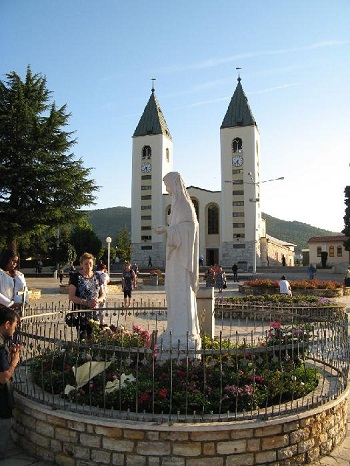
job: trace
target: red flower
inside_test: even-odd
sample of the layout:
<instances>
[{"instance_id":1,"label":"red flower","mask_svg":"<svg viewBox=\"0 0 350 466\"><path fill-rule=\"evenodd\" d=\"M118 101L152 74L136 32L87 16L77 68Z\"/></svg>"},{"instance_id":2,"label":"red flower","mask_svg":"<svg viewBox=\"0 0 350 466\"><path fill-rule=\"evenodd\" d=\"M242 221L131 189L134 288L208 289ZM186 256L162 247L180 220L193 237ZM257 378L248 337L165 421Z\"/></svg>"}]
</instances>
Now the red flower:
<instances>
[{"instance_id":1,"label":"red flower","mask_svg":"<svg viewBox=\"0 0 350 466\"><path fill-rule=\"evenodd\" d=\"M162 398L166 398L167 396L168 390L166 388L162 388L164 389L159 390L159 396Z\"/></svg>"},{"instance_id":2,"label":"red flower","mask_svg":"<svg viewBox=\"0 0 350 466\"><path fill-rule=\"evenodd\" d=\"M139 398L139 402L141 403L145 402L149 400L149 394L147 392L143 392L140 396Z\"/></svg>"}]
</instances>

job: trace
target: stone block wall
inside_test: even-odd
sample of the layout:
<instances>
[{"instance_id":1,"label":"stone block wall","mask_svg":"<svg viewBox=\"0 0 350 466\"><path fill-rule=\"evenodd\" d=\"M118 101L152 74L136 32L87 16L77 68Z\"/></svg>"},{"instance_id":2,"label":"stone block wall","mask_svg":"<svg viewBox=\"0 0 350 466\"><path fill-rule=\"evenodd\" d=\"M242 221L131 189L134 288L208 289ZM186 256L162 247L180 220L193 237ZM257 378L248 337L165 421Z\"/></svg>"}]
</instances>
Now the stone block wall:
<instances>
[{"instance_id":1,"label":"stone block wall","mask_svg":"<svg viewBox=\"0 0 350 466\"><path fill-rule=\"evenodd\" d=\"M160 423L114 420L57 410L53 410L16 394L17 406L15 412L13 429L16 442L37 457L63 466L100 466L104 465L133 466L224 466L276 465L281 466L311 463L330 453L335 446L342 442L346 434L348 388L339 398L320 407L298 415L283 416L269 420L199 423Z\"/></svg>"}]
</instances>

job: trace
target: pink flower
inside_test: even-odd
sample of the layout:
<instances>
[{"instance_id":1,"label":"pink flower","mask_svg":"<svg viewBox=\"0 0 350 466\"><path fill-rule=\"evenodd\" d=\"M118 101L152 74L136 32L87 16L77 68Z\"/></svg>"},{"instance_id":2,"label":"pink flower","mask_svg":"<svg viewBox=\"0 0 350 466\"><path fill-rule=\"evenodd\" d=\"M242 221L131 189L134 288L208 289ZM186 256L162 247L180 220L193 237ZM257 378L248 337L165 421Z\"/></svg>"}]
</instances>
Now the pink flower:
<instances>
[{"instance_id":1,"label":"pink flower","mask_svg":"<svg viewBox=\"0 0 350 466\"><path fill-rule=\"evenodd\" d=\"M280 329L281 327L281 323L277 321L273 321L271 322L270 323L270 327L274 328L275 329Z\"/></svg>"}]
</instances>

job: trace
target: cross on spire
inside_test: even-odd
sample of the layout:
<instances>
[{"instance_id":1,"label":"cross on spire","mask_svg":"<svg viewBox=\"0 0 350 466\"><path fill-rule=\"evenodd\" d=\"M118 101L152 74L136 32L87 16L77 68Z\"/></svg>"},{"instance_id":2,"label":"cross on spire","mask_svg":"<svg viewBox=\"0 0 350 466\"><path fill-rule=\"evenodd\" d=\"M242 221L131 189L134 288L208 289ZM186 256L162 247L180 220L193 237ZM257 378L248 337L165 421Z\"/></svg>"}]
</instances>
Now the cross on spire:
<instances>
[{"instance_id":1,"label":"cross on spire","mask_svg":"<svg viewBox=\"0 0 350 466\"><path fill-rule=\"evenodd\" d=\"M154 87L154 82L156 79L157 78L153 78L151 79L152 83L152 89L151 90L153 94L155 90Z\"/></svg>"}]
</instances>

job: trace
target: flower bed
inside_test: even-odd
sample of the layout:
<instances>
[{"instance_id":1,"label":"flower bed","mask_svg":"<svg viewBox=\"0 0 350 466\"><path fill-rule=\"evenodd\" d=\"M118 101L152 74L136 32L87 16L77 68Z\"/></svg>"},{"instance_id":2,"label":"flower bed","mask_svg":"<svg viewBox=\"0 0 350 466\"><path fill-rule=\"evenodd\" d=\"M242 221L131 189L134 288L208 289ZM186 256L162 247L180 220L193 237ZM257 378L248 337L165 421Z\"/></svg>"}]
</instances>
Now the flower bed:
<instances>
[{"instance_id":1,"label":"flower bed","mask_svg":"<svg viewBox=\"0 0 350 466\"><path fill-rule=\"evenodd\" d=\"M250 295L228 297L224 299L221 297L216 299L215 308L215 316L222 319L233 318L248 318L254 320L258 317L259 319L272 320L289 321L292 314L294 319L298 316L313 318L328 317L331 313L332 319L342 319L347 310L345 304L340 304L329 298L300 294L291 296L280 294L252 294Z\"/></svg>"},{"instance_id":2,"label":"flower bed","mask_svg":"<svg viewBox=\"0 0 350 466\"><path fill-rule=\"evenodd\" d=\"M332 297L336 297L343 296L343 291L344 287L342 283L334 281L312 279L314 280L289 280L293 293L302 294L309 294L317 296ZM243 294L279 294L279 280L265 279L255 279L244 282L244 284L239 286L239 291Z\"/></svg>"},{"instance_id":3,"label":"flower bed","mask_svg":"<svg viewBox=\"0 0 350 466\"><path fill-rule=\"evenodd\" d=\"M305 362L306 351L313 331L309 325L283 326L278 322L271 322L271 326L264 339L248 344L244 340L240 342L202 337L202 355L200 359L159 359L159 351L150 333L136 325L131 332L122 327L100 327L96 324L94 330L93 341L84 345L63 345L34 358L30 364L34 382L48 393L58 394L72 402L84 405L102 406L108 409L137 412L186 414L195 412L206 413L240 412L269 406L305 396L318 385L319 374L316 368L308 366Z\"/></svg>"}]
</instances>

